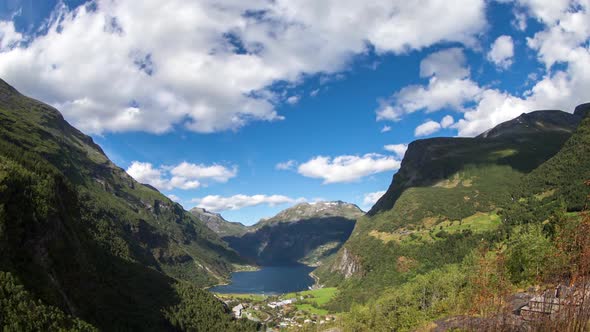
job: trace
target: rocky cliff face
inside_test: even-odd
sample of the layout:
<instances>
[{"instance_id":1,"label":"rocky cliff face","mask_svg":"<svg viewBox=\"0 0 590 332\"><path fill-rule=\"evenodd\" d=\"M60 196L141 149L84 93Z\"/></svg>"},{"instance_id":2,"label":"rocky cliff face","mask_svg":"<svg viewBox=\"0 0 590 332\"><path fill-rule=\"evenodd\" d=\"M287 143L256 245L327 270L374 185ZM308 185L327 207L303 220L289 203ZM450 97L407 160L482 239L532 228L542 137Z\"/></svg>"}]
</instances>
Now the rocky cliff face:
<instances>
[{"instance_id":1,"label":"rocky cliff face","mask_svg":"<svg viewBox=\"0 0 590 332\"><path fill-rule=\"evenodd\" d=\"M362 276L363 272L362 266L359 262L358 258L351 253L347 248L343 248L341 252L338 256L335 264L330 268L331 272L335 272L340 274L346 279L350 278L354 276Z\"/></svg>"}]
</instances>

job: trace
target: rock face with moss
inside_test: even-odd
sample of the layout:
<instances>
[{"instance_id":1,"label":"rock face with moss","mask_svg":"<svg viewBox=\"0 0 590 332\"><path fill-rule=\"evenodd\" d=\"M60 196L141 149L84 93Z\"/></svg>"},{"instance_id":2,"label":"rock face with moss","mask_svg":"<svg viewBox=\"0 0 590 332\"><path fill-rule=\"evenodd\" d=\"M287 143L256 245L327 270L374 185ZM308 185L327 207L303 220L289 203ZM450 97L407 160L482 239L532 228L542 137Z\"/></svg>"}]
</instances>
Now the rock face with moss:
<instances>
[{"instance_id":1,"label":"rock face with moss","mask_svg":"<svg viewBox=\"0 0 590 332\"><path fill-rule=\"evenodd\" d=\"M513 201L514 189L518 187L524 177L556 154L576 129L582 118L581 109L574 114L558 111L539 111L527 114L502 124L474 138L435 138L416 141L410 144L401 165L385 195L376 203L366 217L358 219L354 232L335 257L315 272L323 283L342 286L341 295L333 306L346 309L348 303L365 301L384 288L403 284L412 277L452 263L458 263L482 241L491 240L497 235L501 221L497 210Z\"/></svg>"},{"instance_id":2,"label":"rock face with moss","mask_svg":"<svg viewBox=\"0 0 590 332\"><path fill-rule=\"evenodd\" d=\"M335 253L350 235L357 219L365 213L356 206L342 201L330 202L302 203L282 211L272 218L264 219L252 226L243 235L227 236L222 238L241 255L261 265L281 265L299 263L311 265L320 265L321 261Z\"/></svg>"},{"instance_id":3,"label":"rock face with moss","mask_svg":"<svg viewBox=\"0 0 590 332\"><path fill-rule=\"evenodd\" d=\"M174 313L188 309L225 315L222 306L207 308L207 302L216 300L199 288L226 278L234 264L243 260L201 221L154 189L137 182L109 160L98 145L90 138L68 124L56 109L24 96L0 79L0 269L10 284L2 287L23 287L28 297L42 301L29 317L57 310L65 314L57 314L65 329L86 324L67 317L77 317L104 330L171 330L179 320L187 326L198 323L204 329L225 324L232 329L229 317L215 322L198 314L192 318L175 316L173 323L162 312ZM187 300L175 285L178 280L187 282L196 294ZM0 302L0 316L10 309ZM0 322L6 327L15 322L4 322Z\"/></svg>"}]
</instances>

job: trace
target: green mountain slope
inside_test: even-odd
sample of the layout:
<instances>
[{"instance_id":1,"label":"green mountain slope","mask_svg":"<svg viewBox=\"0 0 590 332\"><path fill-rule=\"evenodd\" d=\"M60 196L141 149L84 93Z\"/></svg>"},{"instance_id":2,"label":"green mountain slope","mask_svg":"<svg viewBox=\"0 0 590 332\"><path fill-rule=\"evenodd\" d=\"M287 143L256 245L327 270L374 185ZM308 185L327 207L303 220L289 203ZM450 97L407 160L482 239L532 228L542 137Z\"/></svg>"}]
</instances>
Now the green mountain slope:
<instances>
[{"instance_id":1,"label":"green mountain slope","mask_svg":"<svg viewBox=\"0 0 590 332\"><path fill-rule=\"evenodd\" d=\"M445 331L449 330L486 331L553 331L584 330L588 325L588 303L581 301L575 290L588 286L590 247L590 159L590 117L586 117L590 106L576 108L578 119L585 118L558 152L531 172L520 176L509 188L509 201L500 202L497 209L490 213L481 212L458 221L446 220L436 223L430 218L417 228L403 226L390 233L372 230L364 237L365 247L357 241L364 236L359 226L331 267L349 279L340 282L341 295L330 305L336 309L346 308L355 300L349 312L343 314L339 327L346 331ZM559 309L559 315L536 315L525 317L524 312L515 308L531 308L529 299L541 295L546 299L559 296L561 302L577 303L576 310ZM411 189L403 193L391 211L381 212L365 221L386 224ZM476 186L471 182L466 183L463 176L453 177L442 182L449 190L461 186ZM378 238L385 246L369 241L370 237ZM585 209L578 213L578 202L583 202ZM356 225L371 229L367 224L360 220ZM430 200L438 205L440 200L431 195ZM555 290L556 285L561 285L559 294ZM510 132L515 127L505 126Z\"/></svg>"},{"instance_id":2,"label":"green mountain slope","mask_svg":"<svg viewBox=\"0 0 590 332\"><path fill-rule=\"evenodd\" d=\"M198 323L201 329L226 326L231 330L234 325L222 305L200 287L226 277L239 257L199 220L155 190L138 183L111 162L92 140L68 124L56 110L44 104L23 96L0 79L0 271L8 272L9 284L22 284L29 297L40 300L42 305L30 315L43 315L43 308L53 307L67 315L78 317L104 330L167 330ZM0 300L0 313L12 311L11 307ZM187 309L201 313L190 317L178 316ZM20 295L7 304L28 300ZM69 320L60 318L66 328L72 324ZM3 326L10 326L15 321L3 321Z\"/></svg>"},{"instance_id":3,"label":"green mountain slope","mask_svg":"<svg viewBox=\"0 0 590 332\"><path fill-rule=\"evenodd\" d=\"M586 108L579 107L576 113L585 116L585 118L580 125L572 137L557 154L532 172L525 178L519 192L521 196L530 195L542 196L548 200L562 199L566 204L569 211L579 211L583 209L586 203L589 188L583 183L590 178L590 117L587 115L590 110L590 104L586 104Z\"/></svg>"},{"instance_id":4,"label":"green mountain slope","mask_svg":"<svg viewBox=\"0 0 590 332\"><path fill-rule=\"evenodd\" d=\"M512 194L524 175L530 172L557 153L575 129L580 120L578 116L563 112L543 111L523 115L499 126L475 138L438 138L416 141L410 144L400 168L386 194L379 200L366 217L359 219L350 238L332 261L316 271L322 282L339 285L342 289L339 299L334 303L334 307L347 308L352 302L362 302L374 297L385 288L403 284L418 274L423 274L448 264L458 263L483 241L493 242L499 236L500 218L497 211L512 202Z\"/></svg>"},{"instance_id":5,"label":"green mountain slope","mask_svg":"<svg viewBox=\"0 0 590 332\"><path fill-rule=\"evenodd\" d=\"M338 201L332 202L302 203L282 211L272 218L262 220L258 223L248 228L247 232L240 235L228 236L222 238L241 255L261 265L277 265L292 264L297 262L312 265L319 265L325 259L336 252L350 235L357 219L364 214L356 205Z\"/></svg>"}]
</instances>

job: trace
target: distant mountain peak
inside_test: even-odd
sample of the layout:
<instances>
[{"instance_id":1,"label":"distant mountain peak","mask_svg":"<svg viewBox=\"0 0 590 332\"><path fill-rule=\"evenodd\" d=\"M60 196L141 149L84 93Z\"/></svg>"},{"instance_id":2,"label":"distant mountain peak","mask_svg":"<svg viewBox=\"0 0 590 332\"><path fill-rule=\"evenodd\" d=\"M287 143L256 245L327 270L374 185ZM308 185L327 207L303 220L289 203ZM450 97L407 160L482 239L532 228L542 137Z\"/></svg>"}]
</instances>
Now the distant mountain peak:
<instances>
[{"instance_id":1,"label":"distant mountain peak","mask_svg":"<svg viewBox=\"0 0 590 332\"><path fill-rule=\"evenodd\" d=\"M364 214L364 212L357 205L337 200L339 201L328 201L306 202L300 203L292 207L286 209L280 212L276 215L270 218L261 219L261 221L256 225L264 225L276 222L289 222L316 218L339 217L343 217L351 219L356 219Z\"/></svg>"},{"instance_id":2,"label":"distant mountain peak","mask_svg":"<svg viewBox=\"0 0 590 332\"><path fill-rule=\"evenodd\" d=\"M200 207L195 207L190 210L191 215L192 214L205 223L207 227L216 233L221 237L228 236L240 235L246 232L247 227L241 223L228 221L224 218L218 213L212 212Z\"/></svg>"}]
</instances>

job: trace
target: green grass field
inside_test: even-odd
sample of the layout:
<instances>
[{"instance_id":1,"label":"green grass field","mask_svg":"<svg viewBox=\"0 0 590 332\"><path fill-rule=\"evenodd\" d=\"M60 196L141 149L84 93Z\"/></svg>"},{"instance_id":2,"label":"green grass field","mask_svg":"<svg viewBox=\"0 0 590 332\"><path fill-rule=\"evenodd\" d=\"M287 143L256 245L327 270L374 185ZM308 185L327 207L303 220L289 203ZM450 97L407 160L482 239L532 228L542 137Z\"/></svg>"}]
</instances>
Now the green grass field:
<instances>
[{"instance_id":1,"label":"green grass field","mask_svg":"<svg viewBox=\"0 0 590 332\"><path fill-rule=\"evenodd\" d=\"M328 314L328 310L322 308L322 306L329 302L337 293L337 288L332 287L330 288L323 288L319 289L300 292L290 293L286 294L281 297L284 299L292 298L296 298L299 300L296 304L297 309L313 314L322 315ZM300 299L301 295L306 298L302 301Z\"/></svg>"}]
</instances>

